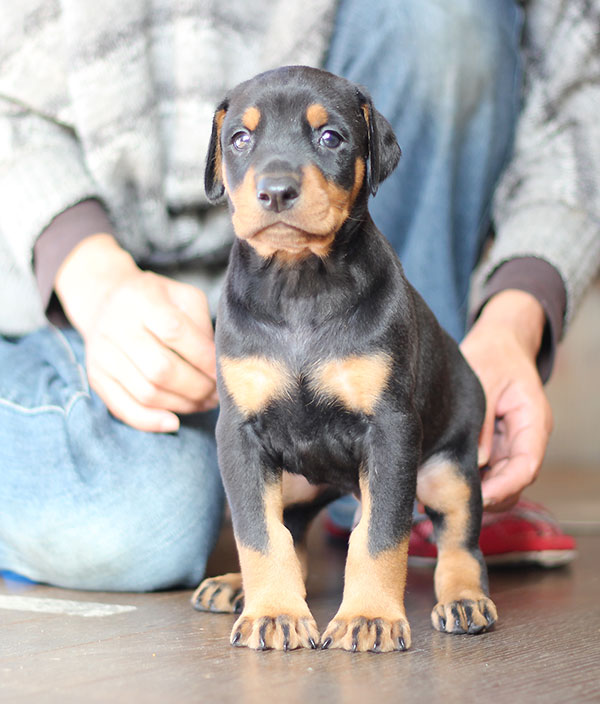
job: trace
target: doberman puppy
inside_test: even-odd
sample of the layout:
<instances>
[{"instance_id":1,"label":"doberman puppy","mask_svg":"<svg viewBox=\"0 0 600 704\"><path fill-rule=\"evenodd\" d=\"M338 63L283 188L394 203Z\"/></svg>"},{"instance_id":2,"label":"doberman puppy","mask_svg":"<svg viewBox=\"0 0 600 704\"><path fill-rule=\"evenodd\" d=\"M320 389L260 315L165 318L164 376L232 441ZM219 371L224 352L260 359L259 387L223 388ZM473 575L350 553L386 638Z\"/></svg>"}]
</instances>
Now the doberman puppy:
<instances>
[{"instance_id":1,"label":"doberman puppy","mask_svg":"<svg viewBox=\"0 0 600 704\"><path fill-rule=\"evenodd\" d=\"M404 607L407 551L415 493L424 504L435 526L439 557L435 573L436 604L431 615L434 628L449 633L478 633L495 623L497 610L488 596L486 569L478 545L482 507L476 449L486 403L479 383L457 347L407 280L395 252L371 220L366 201L399 162L400 150L390 125L375 108L364 89L322 70L294 66L269 71L237 86L216 110L205 176L206 193L213 202L228 195L236 236L217 319L218 384L221 406L217 429L218 457L232 517L242 573L204 580L192 598L199 610L240 612L231 635L231 644L258 649L312 647L381 651L406 650L412 641ZM351 491L361 498L362 517L350 537L342 604L321 637L306 603L304 538L309 521L331 500ZM287 474L303 475L314 488L309 497L286 500L281 486Z\"/></svg>"}]
</instances>

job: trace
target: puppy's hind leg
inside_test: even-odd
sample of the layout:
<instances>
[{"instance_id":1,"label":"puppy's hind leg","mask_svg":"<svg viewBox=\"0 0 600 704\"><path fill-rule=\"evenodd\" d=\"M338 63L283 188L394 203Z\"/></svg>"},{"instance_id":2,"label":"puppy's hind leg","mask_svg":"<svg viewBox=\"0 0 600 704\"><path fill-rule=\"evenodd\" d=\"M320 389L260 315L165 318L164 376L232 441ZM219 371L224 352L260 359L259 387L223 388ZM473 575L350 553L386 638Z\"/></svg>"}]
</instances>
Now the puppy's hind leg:
<instances>
[{"instance_id":1,"label":"puppy's hind leg","mask_svg":"<svg viewBox=\"0 0 600 704\"><path fill-rule=\"evenodd\" d=\"M439 631L456 634L463 633L477 634L490 627L497 621L497 610L488 593L487 571L478 543L482 511L481 493L475 457L468 463L460 463L438 454L426 462L419 470L417 482L417 496L424 504L434 526L438 551L438 559L434 578L437 603L432 612L432 625ZM464 471L465 466L473 468L469 475Z\"/></svg>"}]
</instances>

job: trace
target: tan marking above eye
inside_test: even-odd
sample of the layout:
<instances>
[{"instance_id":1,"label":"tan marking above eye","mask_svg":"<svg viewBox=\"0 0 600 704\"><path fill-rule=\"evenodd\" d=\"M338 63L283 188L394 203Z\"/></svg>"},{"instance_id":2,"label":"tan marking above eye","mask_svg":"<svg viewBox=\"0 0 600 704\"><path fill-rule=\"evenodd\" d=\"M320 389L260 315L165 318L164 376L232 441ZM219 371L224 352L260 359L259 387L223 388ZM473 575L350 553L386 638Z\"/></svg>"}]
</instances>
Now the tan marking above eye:
<instances>
[{"instance_id":1,"label":"tan marking above eye","mask_svg":"<svg viewBox=\"0 0 600 704\"><path fill-rule=\"evenodd\" d=\"M294 380L292 374L282 363L262 357L251 357L239 359L221 357L220 362L221 373L227 390L242 413L246 415L253 415L265 409L270 402L285 397L289 392Z\"/></svg>"},{"instance_id":2,"label":"tan marking above eye","mask_svg":"<svg viewBox=\"0 0 600 704\"><path fill-rule=\"evenodd\" d=\"M253 131L257 128L261 118L261 112L256 106L252 106L246 109L242 117L242 123L248 130Z\"/></svg>"},{"instance_id":3,"label":"tan marking above eye","mask_svg":"<svg viewBox=\"0 0 600 704\"><path fill-rule=\"evenodd\" d=\"M371 355L350 357L328 361L321 364L310 376L310 387L320 395L337 398L348 409L355 412L362 412L371 416L385 388L391 372L392 362L391 358L383 353L376 353Z\"/></svg>"},{"instance_id":4,"label":"tan marking above eye","mask_svg":"<svg viewBox=\"0 0 600 704\"><path fill-rule=\"evenodd\" d=\"M307 107L306 116L308 122L313 129L317 129L326 125L329 120L329 116L325 107L317 102Z\"/></svg>"}]
</instances>

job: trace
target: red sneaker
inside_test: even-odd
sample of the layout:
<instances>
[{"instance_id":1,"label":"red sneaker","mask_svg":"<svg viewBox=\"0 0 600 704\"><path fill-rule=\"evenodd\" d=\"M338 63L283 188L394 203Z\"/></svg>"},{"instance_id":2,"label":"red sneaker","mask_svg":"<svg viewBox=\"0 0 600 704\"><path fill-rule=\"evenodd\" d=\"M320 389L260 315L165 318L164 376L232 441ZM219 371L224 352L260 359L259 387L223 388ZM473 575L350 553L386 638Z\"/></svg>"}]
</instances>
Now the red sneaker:
<instances>
[{"instance_id":1,"label":"red sneaker","mask_svg":"<svg viewBox=\"0 0 600 704\"><path fill-rule=\"evenodd\" d=\"M480 538L480 546L487 564L492 565L531 564L546 567L557 567L571 562L576 557L576 544L574 538L563 533L556 519L541 505L522 499L511 510L500 513L484 513ZM409 555L414 562L432 563L437 554L431 521L424 516L415 520L409 542Z\"/></svg>"}]
</instances>

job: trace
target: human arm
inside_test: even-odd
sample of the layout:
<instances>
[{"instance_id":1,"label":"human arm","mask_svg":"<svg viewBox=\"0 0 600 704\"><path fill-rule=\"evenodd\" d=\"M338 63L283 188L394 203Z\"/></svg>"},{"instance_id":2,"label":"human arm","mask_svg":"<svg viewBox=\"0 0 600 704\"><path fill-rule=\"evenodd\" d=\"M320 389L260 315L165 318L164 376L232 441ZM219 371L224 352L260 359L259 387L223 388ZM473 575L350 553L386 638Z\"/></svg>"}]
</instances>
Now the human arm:
<instances>
[{"instance_id":1,"label":"human arm","mask_svg":"<svg viewBox=\"0 0 600 704\"><path fill-rule=\"evenodd\" d=\"M484 283L473 302L474 324L463 343L463 351L479 375L487 395L488 410L480 444L481 463L493 466L483 475L483 493L486 504L499 510L507 506L537 476L551 428L551 413L542 385L551 375L554 352L600 262L600 126L596 117L600 96L600 61L595 44L598 8L578 2L555 6L533 1L529 2L524 37L526 87L523 109L517 131L514 153L497 191L493 210L496 238L478 277ZM525 303L527 297L501 296L503 290L527 292L534 297ZM536 278L518 262L537 263ZM540 310L545 320L540 334ZM527 333L529 344L524 345L523 334ZM507 390L497 393L499 384Z\"/></svg>"}]
</instances>

